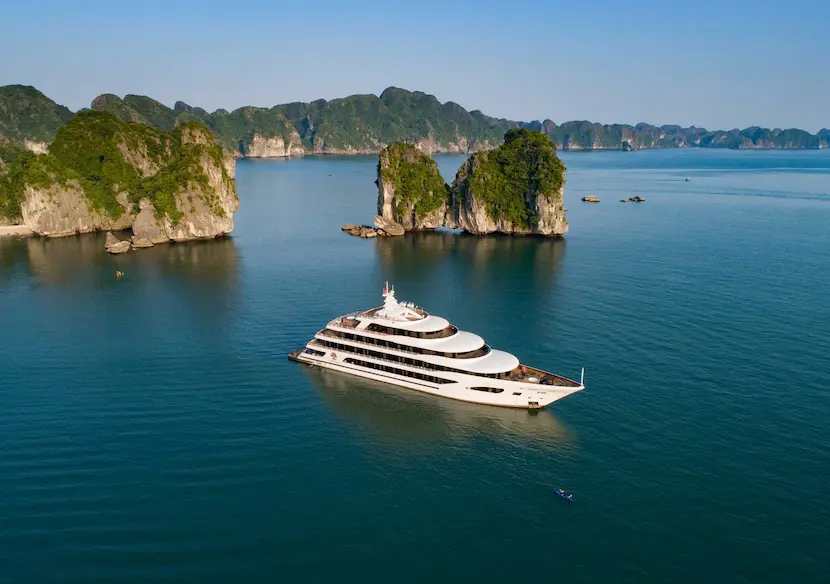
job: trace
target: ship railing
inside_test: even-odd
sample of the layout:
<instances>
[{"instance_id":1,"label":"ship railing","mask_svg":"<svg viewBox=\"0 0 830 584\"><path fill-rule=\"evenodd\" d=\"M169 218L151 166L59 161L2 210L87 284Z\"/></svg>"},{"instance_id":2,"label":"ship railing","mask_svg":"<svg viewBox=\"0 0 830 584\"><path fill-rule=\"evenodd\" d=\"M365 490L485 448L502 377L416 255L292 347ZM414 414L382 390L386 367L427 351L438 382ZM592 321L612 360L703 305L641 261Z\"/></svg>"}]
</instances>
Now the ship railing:
<instances>
[{"instance_id":1,"label":"ship railing","mask_svg":"<svg viewBox=\"0 0 830 584\"><path fill-rule=\"evenodd\" d=\"M420 333L424 336L411 336L399 333L391 333L383 331L366 329L365 332L381 336L391 337L414 338L429 340L448 338L458 333L458 329L453 325L449 325L442 330ZM356 325L345 324L352 321L345 320L347 315L344 316L333 320L328 325L329 327L338 326L352 328ZM358 313L356 316L362 315L364 313Z\"/></svg>"},{"instance_id":2,"label":"ship railing","mask_svg":"<svg viewBox=\"0 0 830 584\"><path fill-rule=\"evenodd\" d=\"M352 339L348 339L337 334L338 331L332 331L324 329L317 333L328 337L337 339L346 343L356 344L392 352L397 352L423 356L425 355L417 352L402 344L399 348L392 348L377 344Z\"/></svg>"},{"instance_id":3,"label":"ship railing","mask_svg":"<svg viewBox=\"0 0 830 584\"><path fill-rule=\"evenodd\" d=\"M507 380L522 382L533 383L543 386L566 387L579 387L580 383L556 374L523 365L519 365L517 368L509 372L506 377ZM530 378L535 378L537 381L530 382Z\"/></svg>"},{"instance_id":4,"label":"ship railing","mask_svg":"<svg viewBox=\"0 0 830 584\"><path fill-rule=\"evenodd\" d=\"M535 369L525 366L519 366L524 368L524 373L517 373L515 369L503 377L495 378L504 381L510 381L528 383L533 383L542 387L578 387L579 383L555 374ZM346 339L337 335L335 331L330 331L323 329L317 333L348 343L361 345L378 349L382 349L393 352L395 351L415 355L421 354L401 349L392 349L375 344L351 339ZM469 372L440 369L391 360L383 359L346 351L346 353L353 354L363 357L372 358L390 363L395 363L405 366L434 372L457 373L476 376L474 372ZM539 380L535 382L529 381L529 377L535 377Z\"/></svg>"},{"instance_id":5,"label":"ship railing","mask_svg":"<svg viewBox=\"0 0 830 584\"><path fill-rule=\"evenodd\" d=\"M425 356L430 356L430 355L416 351L415 348L402 344L398 347L394 348L374 343L345 338L339 334L339 331L335 331L324 329L317 333L328 337L335 338L349 343L353 343L381 349L389 351L395 351L409 354ZM378 334L383 335L386 333L377 333L373 332L373 334ZM389 336L396 336L394 335L386 335Z\"/></svg>"},{"instance_id":6,"label":"ship railing","mask_svg":"<svg viewBox=\"0 0 830 584\"><path fill-rule=\"evenodd\" d=\"M460 373L455 371L446 371L409 363L387 359L383 359L350 351L342 351L347 354L356 356L360 358L374 359L386 363L394 364L400 366L409 367L432 372L433 373ZM321 344L317 345L314 343L319 339L313 339L310 344L313 346L318 346L331 350L332 349ZM365 344L371 346L377 346L366 343L362 343L358 341L348 341L350 342L360 344ZM472 373L467 373L470 375L475 375ZM338 351L338 349L333 349L334 351Z\"/></svg>"}]
</instances>

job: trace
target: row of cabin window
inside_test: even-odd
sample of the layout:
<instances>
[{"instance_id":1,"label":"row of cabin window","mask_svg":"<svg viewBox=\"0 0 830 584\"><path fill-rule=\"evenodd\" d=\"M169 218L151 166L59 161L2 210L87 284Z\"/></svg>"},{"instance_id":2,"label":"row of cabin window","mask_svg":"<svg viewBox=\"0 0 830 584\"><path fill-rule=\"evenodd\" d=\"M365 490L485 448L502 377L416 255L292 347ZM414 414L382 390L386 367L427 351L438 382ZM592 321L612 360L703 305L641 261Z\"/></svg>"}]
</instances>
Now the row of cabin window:
<instances>
[{"instance_id":1,"label":"row of cabin window","mask_svg":"<svg viewBox=\"0 0 830 584\"><path fill-rule=\"evenodd\" d=\"M479 349L472 351L457 353L442 352L403 345L397 343L371 337L365 337L361 335L356 335L352 333L341 333L338 331L331 331L336 333L342 338L364 342L392 349L419 354L449 358L473 358L487 355L492 349L487 345Z\"/></svg>"},{"instance_id":2,"label":"row of cabin window","mask_svg":"<svg viewBox=\"0 0 830 584\"><path fill-rule=\"evenodd\" d=\"M331 341L316 339L316 341L329 348L369 356L378 359L402 363L437 371L445 371L490 378L499 378L502 374L488 374L478 373L456 369L396 355L392 355L359 347L355 347Z\"/></svg>"},{"instance_id":3,"label":"row of cabin window","mask_svg":"<svg viewBox=\"0 0 830 584\"><path fill-rule=\"evenodd\" d=\"M426 339L445 338L453 335L457 333L458 329L452 325L450 325L439 331L427 332L413 331L380 325L372 322L366 329L371 332L376 332L386 334Z\"/></svg>"},{"instance_id":4,"label":"row of cabin window","mask_svg":"<svg viewBox=\"0 0 830 584\"><path fill-rule=\"evenodd\" d=\"M453 383L453 381L440 378L433 376L387 366L371 362L367 362L352 358L345 359L345 363L352 364L385 372L417 379L433 383L440 384Z\"/></svg>"},{"instance_id":5,"label":"row of cabin window","mask_svg":"<svg viewBox=\"0 0 830 584\"><path fill-rule=\"evenodd\" d=\"M496 393L501 393L505 390L503 388L483 387L470 387L469 389L485 392ZM514 393L514 395L522 395L519 393Z\"/></svg>"}]
</instances>

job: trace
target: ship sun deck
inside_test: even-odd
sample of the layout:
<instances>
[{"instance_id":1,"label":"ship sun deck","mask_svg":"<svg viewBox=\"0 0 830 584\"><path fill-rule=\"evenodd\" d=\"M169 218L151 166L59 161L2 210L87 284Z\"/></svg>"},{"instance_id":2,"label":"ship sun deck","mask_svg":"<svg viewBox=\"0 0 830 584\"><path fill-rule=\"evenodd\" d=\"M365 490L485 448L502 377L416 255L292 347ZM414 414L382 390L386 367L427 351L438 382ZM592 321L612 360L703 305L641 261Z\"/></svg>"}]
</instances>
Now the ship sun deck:
<instances>
[{"instance_id":1,"label":"ship sun deck","mask_svg":"<svg viewBox=\"0 0 830 584\"><path fill-rule=\"evenodd\" d=\"M525 383L537 383L540 385L544 385L562 387L581 387L579 382L549 372L523 365L521 365L507 373L504 379Z\"/></svg>"},{"instance_id":2,"label":"ship sun deck","mask_svg":"<svg viewBox=\"0 0 830 584\"><path fill-rule=\"evenodd\" d=\"M423 309L416 307L409 307L418 316L412 315L402 315L398 317L394 320L402 320L414 322L430 316ZM384 310L385 307L381 306L366 311L360 314L366 318L388 318L383 315L378 313Z\"/></svg>"}]
</instances>

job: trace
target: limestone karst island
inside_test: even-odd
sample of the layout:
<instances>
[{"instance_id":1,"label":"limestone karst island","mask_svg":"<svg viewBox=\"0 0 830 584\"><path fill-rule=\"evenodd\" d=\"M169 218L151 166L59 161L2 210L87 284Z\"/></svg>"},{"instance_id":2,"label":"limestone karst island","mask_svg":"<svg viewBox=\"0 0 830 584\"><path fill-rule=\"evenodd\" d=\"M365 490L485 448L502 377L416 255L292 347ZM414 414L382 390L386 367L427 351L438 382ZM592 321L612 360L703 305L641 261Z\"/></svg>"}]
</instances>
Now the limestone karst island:
<instances>
[{"instance_id":1,"label":"limestone karst island","mask_svg":"<svg viewBox=\"0 0 830 584\"><path fill-rule=\"evenodd\" d=\"M268 108L244 106L231 112L221 109L211 112L179 101L171 108L147 96L103 94L92 101L90 109L74 113L29 85L0 86L0 235L39 235L53 237L100 231L130 231L133 248L166 242L213 238L230 233L239 203L233 178L236 157L266 158L313 154L379 154L377 219L374 228L345 225L347 231L366 236L445 227L457 228L472 234L535 234L559 237L568 231L562 199L566 171L555 150L670 148L822 148L828 145L830 130L824 129L814 135L799 129L708 130L696 127L608 124L579 121L557 125L552 120L521 122L492 117L422 93L391 87L378 95L355 95L340 99L283 104ZM449 185L429 155L440 152L470 154ZM110 250L130 249L123 244Z\"/></svg>"},{"instance_id":2,"label":"limestone karst island","mask_svg":"<svg viewBox=\"0 0 830 584\"><path fill-rule=\"evenodd\" d=\"M240 205L233 179L235 160L218 146L211 131L199 121L185 121L168 131L140 122L125 122L107 112L85 111L74 116L56 131L54 140L47 148L30 141L30 149L15 148L6 141L2 153L2 173L0 177L0 225L21 227L15 233L23 233L27 230L39 235L55 237L102 231L132 230L133 247L146 247L163 242L213 238L233 231L233 214ZM122 245L114 249L125 252L130 246Z\"/></svg>"},{"instance_id":3,"label":"limestone karst island","mask_svg":"<svg viewBox=\"0 0 830 584\"><path fill-rule=\"evenodd\" d=\"M505 133L503 144L495 149L473 153L460 167L452 184L447 186L434 160L409 144L397 142L381 150L377 170L378 202L376 225L381 233L394 235L401 230L389 227L396 224L408 231L446 227L460 229L471 234L536 234L548 236L562 236L568 229L563 202L565 166L557 156L554 145L548 137L536 131L525 129L513 129Z\"/></svg>"}]
</instances>

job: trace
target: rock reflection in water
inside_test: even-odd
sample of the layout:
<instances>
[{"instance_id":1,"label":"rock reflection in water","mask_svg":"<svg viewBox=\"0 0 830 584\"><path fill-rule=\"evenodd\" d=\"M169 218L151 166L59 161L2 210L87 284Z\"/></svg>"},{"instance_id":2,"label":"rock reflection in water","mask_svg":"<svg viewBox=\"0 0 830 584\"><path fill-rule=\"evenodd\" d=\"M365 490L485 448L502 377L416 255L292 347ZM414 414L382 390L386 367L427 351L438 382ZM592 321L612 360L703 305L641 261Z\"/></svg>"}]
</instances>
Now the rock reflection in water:
<instances>
[{"instance_id":1,"label":"rock reflection in water","mask_svg":"<svg viewBox=\"0 0 830 584\"><path fill-rule=\"evenodd\" d=\"M551 340L557 332L540 325L542 319L527 319L528 314L546 314L556 309L560 300L556 287L567 245L565 239L527 236L473 236L451 231L409 233L405 237L383 238L375 242L382 269L379 280L393 282L404 300L410 300L468 330L482 335L495 346L517 352L522 359L534 356L527 351ZM531 344L505 345L506 338L516 337L509 330L520 322ZM543 368L555 366L546 359L537 364Z\"/></svg>"},{"instance_id":2,"label":"rock reflection in water","mask_svg":"<svg viewBox=\"0 0 830 584\"><path fill-rule=\"evenodd\" d=\"M555 450L567 450L573 447L573 435L569 428L549 410L533 412L520 409L501 408L457 401L328 370L303 366L302 369L337 416L356 423L385 441L403 442L413 447L422 447L431 443L465 442L480 436L498 440L519 440L530 446Z\"/></svg>"},{"instance_id":3,"label":"rock reflection in water","mask_svg":"<svg viewBox=\"0 0 830 584\"><path fill-rule=\"evenodd\" d=\"M51 304L57 309L59 304L70 304L81 298L91 299L90 310L107 305L111 297L120 297L119 310L158 312L164 310L187 312L207 321L223 320L233 306L238 284L239 259L233 239L229 237L213 240L161 245L117 255L108 254L104 248L105 234L90 234L81 236L53 239L34 237L23 240L0 240L0 261L2 265L2 295L11 298L35 290L54 295L55 301ZM124 273L124 277L116 278L116 270ZM129 233L121 233L120 238L125 239Z\"/></svg>"},{"instance_id":4,"label":"rock reflection in water","mask_svg":"<svg viewBox=\"0 0 830 584\"><path fill-rule=\"evenodd\" d=\"M213 282L236 279L237 269L237 254L232 238L227 237L214 240L161 245L114 256L104 250L105 233L54 239L36 237L20 240L4 242L2 257L9 258L19 265L24 249L27 257L26 270L40 284L56 284L72 282L88 278L110 280L109 276L117 270L123 271L127 276L141 276L160 275ZM127 239L128 232L119 234L121 239Z\"/></svg>"},{"instance_id":5,"label":"rock reflection in water","mask_svg":"<svg viewBox=\"0 0 830 584\"><path fill-rule=\"evenodd\" d=\"M379 258L391 276L405 277L412 274L420 274L425 270L439 270L454 259L459 259L473 267L476 272L484 274L518 270L545 279L551 278L563 260L567 240L560 238L547 238L527 236L473 236L453 231L437 230L439 231L410 233L403 237L379 238L376 242Z\"/></svg>"}]
</instances>

